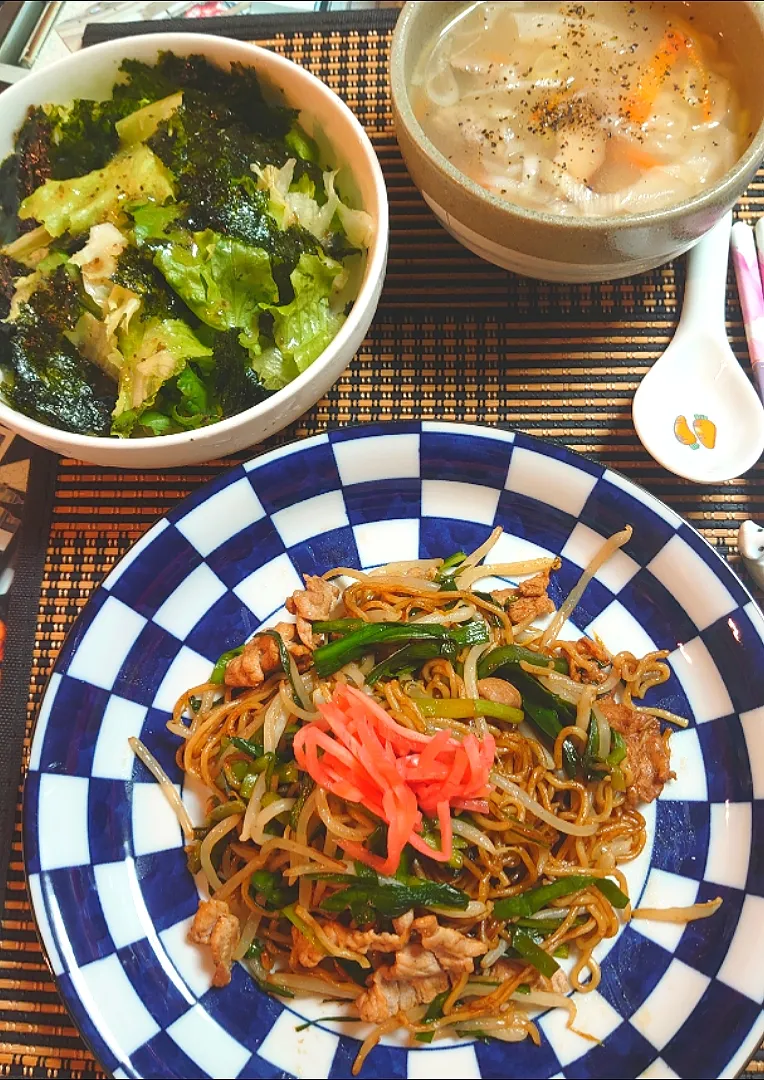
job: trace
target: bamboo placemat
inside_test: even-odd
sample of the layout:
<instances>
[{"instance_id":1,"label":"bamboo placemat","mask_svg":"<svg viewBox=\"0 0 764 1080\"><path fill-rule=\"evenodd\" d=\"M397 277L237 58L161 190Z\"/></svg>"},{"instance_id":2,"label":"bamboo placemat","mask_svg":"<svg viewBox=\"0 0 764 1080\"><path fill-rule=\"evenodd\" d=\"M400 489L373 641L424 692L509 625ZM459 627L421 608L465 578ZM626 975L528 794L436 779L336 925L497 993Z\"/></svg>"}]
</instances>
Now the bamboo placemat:
<instances>
[{"instance_id":1,"label":"bamboo placemat","mask_svg":"<svg viewBox=\"0 0 764 1080\"><path fill-rule=\"evenodd\" d=\"M748 516L764 518L764 467L760 464L746 479L700 488L668 475L646 455L633 432L630 402L640 378L667 344L675 327L682 268L674 265L627 281L588 286L553 285L521 279L479 261L456 244L436 222L407 177L393 134L387 84L387 58L395 11L316 16L205 20L203 30L257 41L308 67L341 95L367 127L382 163L389 190L392 232L388 276L377 318L356 359L328 395L294 426L252 453L335 426L367 421L423 417L499 424L560 441L628 474L685 516L733 563L736 528ZM37 620L26 709L30 724L63 637L94 587L151 522L191 490L227 466L225 462L161 473L120 472L61 460L53 483L50 533L39 596L29 592L18 618ZM103 1076L71 1023L59 999L36 938L23 877L18 817L0 928L0 1076L66 1078ZM756 217L764 205L764 177L761 173L739 205L741 217ZM729 291L730 340L741 358L746 357L744 334L734 290ZM124 25L95 28L85 36L88 43L135 30ZM764 1055L760 1054L747 1075L764 1074ZM152 22L139 30L178 29L178 25ZM198 24L182 23L183 31L201 30Z\"/></svg>"}]
</instances>

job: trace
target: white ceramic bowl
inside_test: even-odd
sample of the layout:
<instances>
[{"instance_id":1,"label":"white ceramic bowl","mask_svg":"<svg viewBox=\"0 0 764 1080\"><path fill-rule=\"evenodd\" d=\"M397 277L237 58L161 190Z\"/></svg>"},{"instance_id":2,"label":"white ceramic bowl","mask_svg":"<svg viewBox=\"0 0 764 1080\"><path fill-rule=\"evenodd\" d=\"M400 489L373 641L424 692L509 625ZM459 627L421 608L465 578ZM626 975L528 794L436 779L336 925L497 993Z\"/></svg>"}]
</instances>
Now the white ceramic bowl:
<instances>
[{"instance_id":1,"label":"white ceramic bowl","mask_svg":"<svg viewBox=\"0 0 764 1080\"><path fill-rule=\"evenodd\" d=\"M362 126L347 107L325 84L301 67L266 49L220 37L186 33L160 33L131 37L92 47L32 74L3 93L0 117L0 161L12 150L14 136L30 105L68 102L77 97L105 98L109 95L122 60L127 57L151 63L160 51L168 50L180 55L201 54L213 63L225 68L235 61L255 68L267 92L270 87L291 107L298 109L300 123L311 136L319 132L331 149L331 164L341 169L338 179L340 189L356 197L355 205L371 214L376 227L358 294L347 319L331 344L312 365L289 385L248 410L199 430L165 436L134 439L103 438L69 433L28 418L0 400L0 422L27 439L63 455L106 466L162 468L194 464L251 447L289 424L313 405L337 379L361 345L376 310L385 274L388 239L388 210L385 184L377 156Z\"/></svg>"}]
</instances>

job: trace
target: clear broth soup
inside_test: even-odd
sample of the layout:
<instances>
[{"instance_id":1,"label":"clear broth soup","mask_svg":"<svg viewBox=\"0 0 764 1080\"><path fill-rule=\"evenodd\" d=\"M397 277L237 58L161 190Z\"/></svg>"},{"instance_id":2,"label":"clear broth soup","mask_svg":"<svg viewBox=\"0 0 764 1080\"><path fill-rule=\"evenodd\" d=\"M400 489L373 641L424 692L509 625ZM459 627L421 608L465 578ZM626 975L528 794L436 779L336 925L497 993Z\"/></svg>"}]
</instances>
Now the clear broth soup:
<instances>
[{"instance_id":1,"label":"clear broth soup","mask_svg":"<svg viewBox=\"0 0 764 1080\"><path fill-rule=\"evenodd\" d=\"M739 105L732 58L725 54L723 41L696 27L690 4L606 2L590 3L511 2L471 4L452 21L423 54L413 75L412 100L415 112L427 136L456 167L491 192L516 204L554 214L594 217L643 212L682 202L716 182L730 169L752 137L749 118Z\"/></svg>"}]
</instances>

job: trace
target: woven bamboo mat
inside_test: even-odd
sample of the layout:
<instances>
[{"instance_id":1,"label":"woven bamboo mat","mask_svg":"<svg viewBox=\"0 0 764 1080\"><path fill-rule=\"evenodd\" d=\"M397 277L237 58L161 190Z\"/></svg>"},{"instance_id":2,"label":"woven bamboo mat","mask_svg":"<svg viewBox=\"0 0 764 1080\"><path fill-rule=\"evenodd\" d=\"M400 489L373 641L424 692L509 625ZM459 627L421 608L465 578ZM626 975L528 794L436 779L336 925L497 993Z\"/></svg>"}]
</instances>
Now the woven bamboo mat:
<instances>
[{"instance_id":1,"label":"woven bamboo mat","mask_svg":"<svg viewBox=\"0 0 764 1080\"><path fill-rule=\"evenodd\" d=\"M262 17L236 28L237 20L205 20L204 30L255 39L311 69L342 96L366 126L382 162L390 196L392 231L388 276L378 316L356 359L328 395L299 422L260 449L347 423L420 417L496 423L560 441L628 474L680 512L731 562L737 526L748 516L764 517L764 468L761 464L746 478L714 487L695 487L667 474L642 451L630 421L631 398L640 378L668 343L676 322L682 266L670 266L629 281L589 286L552 285L524 280L484 264L462 249L439 227L410 182L398 152L392 128L387 83L387 58L394 11L301 17ZM159 474L106 470L63 459L48 483L54 483L49 539L39 595L30 596L26 618L37 619L27 710L30 725L58 648L82 605L113 564L156 518L187 493L225 467L223 462ZM36 938L23 877L18 819L0 928L0 1076L70 1078L102 1076L60 1002ZM733 289L729 290L729 335L740 358L746 357L744 333ZM754 218L764 209L764 173L740 202L740 216ZM125 32L125 25L89 32L87 42ZM764 1073L762 1053L747 1075ZM152 22L146 30L177 28Z\"/></svg>"}]
</instances>

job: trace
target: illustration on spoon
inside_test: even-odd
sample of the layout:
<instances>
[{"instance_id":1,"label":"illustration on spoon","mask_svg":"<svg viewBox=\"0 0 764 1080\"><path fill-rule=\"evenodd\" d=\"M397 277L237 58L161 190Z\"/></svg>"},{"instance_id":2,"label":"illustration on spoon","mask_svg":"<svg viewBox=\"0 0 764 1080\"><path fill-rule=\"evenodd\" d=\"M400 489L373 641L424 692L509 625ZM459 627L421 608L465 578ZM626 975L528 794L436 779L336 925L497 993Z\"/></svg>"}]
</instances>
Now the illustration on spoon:
<instances>
[{"instance_id":1,"label":"illustration on spoon","mask_svg":"<svg viewBox=\"0 0 764 1080\"><path fill-rule=\"evenodd\" d=\"M717 432L715 423L706 416L695 414L692 429L685 416L681 415L677 416L674 423L674 433L678 441L683 445L688 446L694 450L699 449L701 445L710 450L715 449Z\"/></svg>"}]
</instances>

